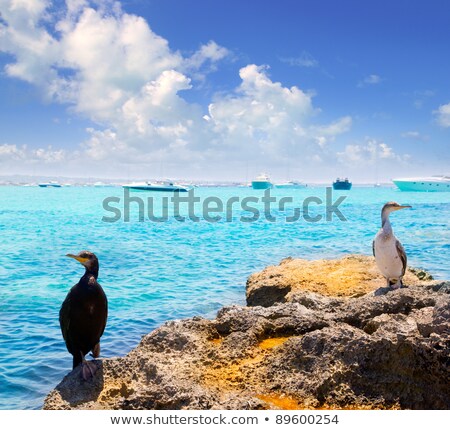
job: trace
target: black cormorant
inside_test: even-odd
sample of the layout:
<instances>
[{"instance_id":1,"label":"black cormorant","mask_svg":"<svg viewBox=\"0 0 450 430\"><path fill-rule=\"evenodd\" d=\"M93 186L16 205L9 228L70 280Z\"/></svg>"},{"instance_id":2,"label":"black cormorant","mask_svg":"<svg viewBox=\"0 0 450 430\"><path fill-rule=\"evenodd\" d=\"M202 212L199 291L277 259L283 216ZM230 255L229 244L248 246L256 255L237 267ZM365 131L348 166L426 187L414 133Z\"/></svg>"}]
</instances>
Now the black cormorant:
<instances>
[{"instance_id":1,"label":"black cormorant","mask_svg":"<svg viewBox=\"0 0 450 430\"><path fill-rule=\"evenodd\" d=\"M92 252L82 251L77 255L67 254L67 256L75 259L85 267L85 273L77 284L72 287L62 304L59 315L60 327L68 350L73 356L73 369L82 363L81 375L86 380L93 376L97 368L92 362L87 362L85 356L90 350L94 359L100 355L100 339L105 329L107 318L107 298L101 286L97 281L99 266L98 259Z\"/></svg>"}]
</instances>

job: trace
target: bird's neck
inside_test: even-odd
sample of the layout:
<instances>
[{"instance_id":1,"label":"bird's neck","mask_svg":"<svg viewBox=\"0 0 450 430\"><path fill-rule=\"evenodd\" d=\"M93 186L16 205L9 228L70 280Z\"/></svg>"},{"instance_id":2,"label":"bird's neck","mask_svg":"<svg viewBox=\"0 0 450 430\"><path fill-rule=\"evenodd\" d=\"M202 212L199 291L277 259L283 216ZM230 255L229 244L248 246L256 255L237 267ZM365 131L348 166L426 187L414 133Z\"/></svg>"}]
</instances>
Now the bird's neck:
<instances>
[{"instance_id":1,"label":"bird's neck","mask_svg":"<svg viewBox=\"0 0 450 430\"><path fill-rule=\"evenodd\" d=\"M385 235L391 235L392 233L392 227L389 218L389 214L383 213L382 216L382 229Z\"/></svg>"},{"instance_id":2,"label":"bird's neck","mask_svg":"<svg viewBox=\"0 0 450 430\"><path fill-rule=\"evenodd\" d=\"M98 277L98 268L93 268L95 269L87 269L85 270L85 274L83 276L84 278L89 279L90 277L94 277L96 281Z\"/></svg>"}]
</instances>

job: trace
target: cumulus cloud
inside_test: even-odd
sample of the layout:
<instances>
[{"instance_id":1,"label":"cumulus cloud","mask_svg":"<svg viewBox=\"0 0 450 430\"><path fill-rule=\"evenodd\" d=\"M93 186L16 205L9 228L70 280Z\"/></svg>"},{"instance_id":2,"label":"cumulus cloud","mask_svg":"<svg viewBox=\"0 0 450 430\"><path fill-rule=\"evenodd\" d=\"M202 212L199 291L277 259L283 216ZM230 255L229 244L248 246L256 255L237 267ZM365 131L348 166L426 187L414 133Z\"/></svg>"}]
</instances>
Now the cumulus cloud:
<instances>
[{"instance_id":1,"label":"cumulus cloud","mask_svg":"<svg viewBox=\"0 0 450 430\"><path fill-rule=\"evenodd\" d=\"M198 79L205 79L205 73L211 72L217 70L217 63L227 57L231 57L232 55L231 51L226 48L219 45L215 42L211 40L206 44L202 45L192 56L185 59L184 64L185 69L188 73L194 71L193 76Z\"/></svg>"},{"instance_id":2,"label":"cumulus cloud","mask_svg":"<svg viewBox=\"0 0 450 430\"><path fill-rule=\"evenodd\" d=\"M17 145L7 144L3 144L1 145L0 146L0 161L7 160L20 160L25 158L25 155L26 147L18 147Z\"/></svg>"},{"instance_id":3,"label":"cumulus cloud","mask_svg":"<svg viewBox=\"0 0 450 430\"><path fill-rule=\"evenodd\" d=\"M86 130L87 136L81 146L71 151L51 148L39 149L19 148L13 145L2 145L0 155L52 163L70 160L97 162L120 165L125 163L143 165L154 162L186 163L199 166L211 159L269 158L273 162L287 157L291 150L301 148L303 159L321 161L323 152L329 151L328 144L351 128L352 120L348 115L325 125L315 123L321 110L313 106L313 93L302 90L297 86L287 87L271 78L268 66L249 64L239 70L240 84L232 91L215 95L206 112L201 106L186 101L182 94L190 91L225 59L232 56L230 51L211 40L201 46L191 55L185 56L171 48L167 40L156 34L142 17L125 13L117 2L105 0L67 0L64 7L56 12L49 0L0 0L3 21L0 21L0 50L11 54L13 60L4 68L8 76L21 79L37 86L48 100L66 105L74 113L92 121L95 125ZM303 67L313 67L313 58L302 54Z\"/></svg>"},{"instance_id":4,"label":"cumulus cloud","mask_svg":"<svg viewBox=\"0 0 450 430\"><path fill-rule=\"evenodd\" d=\"M433 112L434 113L437 124L441 126L442 127L446 128L450 127L450 103L446 103L448 104L440 105L438 109Z\"/></svg>"},{"instance_id":5,"label":"cumulus cloud","mask_svg":"<svg viewBox=\"0 0 450 430\"><path fill-rule=\"evenodd\" d=\"M362 144L348 144L343 151L337 153L338 162L351 166L371 165L375 163L383 162L383 160L388 160L400 162L408 161L409 155L400 155L395 153L392 147L388 146L386 143L377 141L376 139L366 138Z\"/></svg>"},{"instance_id":6,"label":"cumulus cloud","mask_svg":"<svg viewBox=\"0 0 450 430\"><path fill-rule=\"evenodd\" d=\"M334 140L336 136L349 130L351 126L351 117L345 117L328 124L316 125L313 120L321 111L313 106L313 94L306 92L295 86L285 87L279 82L272 81L268 74L268 67L251 64L240 69L241 84L232 94L219 97L209 106L209 113L206 118L218 147L228 150L232 148L234 153L250 157L260 153L267 157L273 162L284 159L301 148L303 157L316 160L321 157L316 153L322 152L327 143Z\"/></svg>"},{"instance_id":7,"label":"cumulus cloud","mask_svg":"<svg viewBox=\"0 0 450 430\"><path fill-rule=\"evenodd\" d=\"M59 163L65 160L66 155L66 151L59 149L56 150L49 146L45 148L32 149L27 147L27 145L18 146L14 144L0 144L0 162L4 162L17 161L29 163Z\"/></svg>"}]
</instances>

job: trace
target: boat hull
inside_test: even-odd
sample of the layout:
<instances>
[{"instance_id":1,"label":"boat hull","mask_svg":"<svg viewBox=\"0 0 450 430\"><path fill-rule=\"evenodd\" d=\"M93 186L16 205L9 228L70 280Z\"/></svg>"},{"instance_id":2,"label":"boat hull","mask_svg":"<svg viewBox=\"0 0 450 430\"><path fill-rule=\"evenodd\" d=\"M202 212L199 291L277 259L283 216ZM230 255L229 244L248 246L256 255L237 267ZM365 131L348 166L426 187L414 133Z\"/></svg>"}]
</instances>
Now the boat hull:
<instances>
[{"instance_id":1,"label":"boat hull","mask_svg":"<svg viewBox=\"0 0 450 430\"><path fill-rule=\"evenodd\" d=\"M350 182L334 182L333 185L333 189L336 190L350 190L352 187L352 183Z\"/></svg>"},{"instance_id":2,"label":"boat hull","mask_svg":"<svg viewBox=\"0 0 450 430\"><path fill-rule=\"evenodd\" d=\"M273 187L273 185L271 182L261 181L253 181L252 184L252 188L256 190L260 190L269 189Z\"/></svg>"},{"instance_id":3,"label":"boat hull","mask_svg":"<svg viewBox=\"0 0 450 430\"><path fill-rule=\"evenodd\" d=\"M285 189L300 189L307 188L307 185L305 184L279 184L275 185L276 188Z\"/></svg>"},{"instance_id":4,"label":"boat hull","mask_svg":"<svg viewBox=\"0 0 450 430\"><path fill-rule=\"evenodd\" d=\"M39 187L46 188L61 188L61 185L59 184L39 184Z\"/></svg>"},{"instance_id":5,"label":"boat hull","mask_svg":"<svg viewBox=\"0 0 450 430\"><path fill-rule=\"evenodd\" d=\"M415 181L411 181L393 180L394 184L402 191L409 191L432 192L450 192L450 181L434 181L420 180Z\"/></svg>"},{"instance_id":6,"label":"boat hull","mask_svg":"<svg viewBox=\"0 0 450 430\"><path fill-rule=\"evenodd\" d=\"M180 187L166 187L160 186L162 187L144 186L126 186L123 188L127 188L131 190L137 191L166 192L188 192L188 189Z\"/></svg>"}]
</instances>

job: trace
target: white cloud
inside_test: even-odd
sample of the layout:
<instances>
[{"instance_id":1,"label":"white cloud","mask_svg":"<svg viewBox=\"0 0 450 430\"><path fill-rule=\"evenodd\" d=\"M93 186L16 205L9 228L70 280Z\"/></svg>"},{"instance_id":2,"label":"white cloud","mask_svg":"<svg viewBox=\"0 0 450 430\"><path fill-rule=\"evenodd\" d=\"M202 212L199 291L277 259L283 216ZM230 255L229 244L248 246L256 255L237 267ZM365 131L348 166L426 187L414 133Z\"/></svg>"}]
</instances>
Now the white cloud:
<instances>
[{"instance_id":1,"label":"white cloud","mask_svg":"<svg viewBox=\"0 0 450 430\"><path fill-rule=\"evenodd\" d=\"M51 145L46 148L30 149L26 145L18 146L14 144L0 144L0 162L5 161L5 162L16 161L31 163L59 163L65 159L67 152L61 149L54 150Z\"/></svg>"},{"instance_id":2,"label":"white cloud","mask_svg":"<svg viewBox=\"0 0 450 430\"><path fill-rule=\"evenodd\" d=\"M437 110L433 111L433 113L438 124L442 127L446 128L450 127L450 103L446 103L448 104L440 105Z\"/></svg>"},{"instance_id":3,"label":"white cloud","mask_svg":"<svg viewBox=\"0 0 450 430\"><path fill-rule=\"evenodd\" d=\"M409 157L408 155L400 155L395 153L392 147L383 142L380 142L374 139L366 138L363 144L350 144L346 145L344 151L338 152L337 157L340 162L347 165L352 166L371 165L375 163L381 163L385 160L397 161L398 162L406 161Z\"/></svg>"},{"instance_id":4,"label":"white cloud","mask_svg":"<svg viewBox=\"0 0 450 430\"><path fill-rule=\"evenodd\" d=\"M382 82L382 78L379 75L375 74L371 74L367 76L364 79L358 83L358 87L363 87L369 85L374 85L378 84Z\"/></svg>"},{"instance_id":5,"label":"white cloud","mask_svg":"<svg viewBox=\"0 0 450 430\"><path fill-rule=\"evenodd\" d=\"M154 33L143 18L123 12L118 3L107 1L69 0L63 10L52 16L47 15L49 2L42 0L31 2L15 0L0 0L0 5L6 25L0 23L0 50L10 53L15 60L6 66L7 75L35 84L52 101L68 105L72 111L93 121L96 125L87 129L87 137L80 147L70 151L51 147L35 150L8 145L0 147L2 156L46 163L95 163L119 166L129 164L145 166L154 163L188 164L191 169L205 164L207 160L254 159L275 161L285 159L292 150L301 150L302 157L319 162L327 157L327 144L351 128L352 121L349 115L324 125L314 122L320 112L312 103L313 93L304 91L296 86L286 87L270 78L267 66L249 64L238 71L242 82L234 91L215 95L206 115L201 106L186 101L182 93L189 91L224 59L231 56L231 51L210 40L188 58L170 48L168 41Z\"/></svg>"},{"instance_id":6,"label":"white cloud","mask_svg":"<svg viewBox=\"0 0 450 430\"><path fill-rule=\"evenodd\" d=\"M187 70L199 70L204 65L209 63L209 67L208 71L212 71L216 70L216 63L231 55L231 51L226 48L219 45L215 42L211 40L206 44L202 45L193 55L185 60L185 66Z\"/></svg>"},{"instance_id":7,"label":"white cloud","mask_svg":"<svg viewBox=\"0 0 450 430\"><path fill-rule=\"evenodd\" d=\"M421 137L420 133L416 131L409 131L401 134L402 137L406 138L410 138L417 139Z\"/></svg>"},{"instance_id":8,"label":"white cloud","mask_svg":"<svg viewBox=\"0 0 450 430\"><path fill-rule=\"evenodd\" d=\"M429 140L429 136L424 135L417 131L406 131L408 132L403 132L400 136L407 139L411 139L419 141L424 141L424 142Z\"/></svg>"},{"instance_id":9,"label":"white cloud","mask_svg":"<svg viewBox=\"0 0 450 430\"><path fill-rule=\"evenodd\" d=\"M323 126L315 127L315 129L320 135L333 137L346 132L350 130L352 123L352 119L349 115L339 119L327 125Z\"/></svg>"},{"instance_id":10,"label":"white cloud","mask_svg":"<svg viewBox=\"0 0 450 430\"><path fill-rule=\"evenodd\" d=\"M319 62L308 52L307 51L303 51L299 57L284 57L280 58L281 61L288 64L292 66L295 66L309 68L314 68L319 66Z\"/></svg>"},{"instance_id":11,"label":"white cloud","mask_svg":"<svg viewBox=\"0 0 450 430\"><path fill-rule=\"evenodd\" d=\"M303 91L295 86L290 88L284 87L281 83L272 81L268 75L268 67L251 64L243 68L239 72L242 82L232 95L227 95L217 98L209 107L208 123L212 128L216 141L220 141L225 148L233 148L242 155L256 156L260 153L274 161L283 157L301 147L304 156L313 157L317 151L321 151L327 141L332 140L336 136L349 130L351 126L351 117L345 117L327 125L317 125L311 122L320 111L312 105L312 94Z\"/></svg>"},{"instance_id":12,"label":"white cloud","mask_svg":"<svg viewBox=\"0 0 450 430\"><path fill-rule=\"evenodd\" d=\"M1 144L0 147L0 161L5 160L20 160L26 157L25 156L26 147L21 147L21 148L16 145L10 144Z\"/></svg>"}]
</instances>

